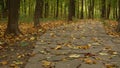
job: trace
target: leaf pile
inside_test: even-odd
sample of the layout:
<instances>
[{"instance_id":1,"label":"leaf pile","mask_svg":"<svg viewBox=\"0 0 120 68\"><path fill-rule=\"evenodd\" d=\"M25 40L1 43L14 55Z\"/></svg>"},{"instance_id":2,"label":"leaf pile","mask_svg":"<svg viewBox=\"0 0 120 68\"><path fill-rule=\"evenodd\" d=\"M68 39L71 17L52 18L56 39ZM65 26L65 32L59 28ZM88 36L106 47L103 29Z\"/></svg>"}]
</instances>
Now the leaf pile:
<instances>
[{"instance_id":1,"label":"leaf pile","mask_svg":"<svg viewBox=\"0 0 120 68\"><path fill-rule=\"evenodd\" d=\"M0 23L0 67L4 68L4 66L7 66L7 68L11 67L14 68L23 68L24 66L27 62L29 58L30 57L35 55L36 54L32 53L32 51L35 45L35 40L36 40L44 33L48 30L52 28L54 28L64 24L64 22L62 21L52 21L48 22L43 22L41 23L42 29L41 27L35 28L33 27L33 23L19 23L19 27L21 31L23 34L22 36L22 34L18 36L16 36L8 35L4 37L4 33L7 25L7 23Z\"/></svg>"},{"instance_id":2,"label":"leaf pile","mask_svg":"<svg viewBox=\"0 0 120 68\"><path fill-rule=\"evenodd\" d=\"M118 23L117 21L107 20L106 20L104 24L105 29L108 35L112 36L113 37L120 37L120 33L117 33L116 30Z\"/></svg>"}]
</instances>

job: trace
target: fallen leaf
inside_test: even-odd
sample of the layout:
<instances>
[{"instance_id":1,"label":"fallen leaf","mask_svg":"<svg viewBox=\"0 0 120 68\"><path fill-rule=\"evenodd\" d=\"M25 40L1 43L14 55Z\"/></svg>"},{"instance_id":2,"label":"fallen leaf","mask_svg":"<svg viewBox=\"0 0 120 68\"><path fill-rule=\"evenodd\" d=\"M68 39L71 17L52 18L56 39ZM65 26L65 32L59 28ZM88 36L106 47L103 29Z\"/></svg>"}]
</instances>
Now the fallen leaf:
<instances>
[{"instance_id":1,"label":"fallen leaf","mask_svg":"<svg viewBox=\"0 0 120 68\"><path fill-rule=\"evenodd\" d=\"M85 49L85 50L90 48L90 45L84 45L82 46L77 46L78 49Z\"/></svg>"},{"instance_id":2,"label":"fallen leaf","mask_svg":"<svg viewBox=\"0 0 120 68\"><path fill-rule=\"evenodd\" d=\"M63 47L59 45L53 49L57 50L62 48Z\"/></svg>"},{"instance_id":3,"label":"fallen leaf","mask_svg":"<svg viewBox=\"0 0 120 68\"><path fill-rule=\"evenodd\" d=\"M87 58L83 60L85 61L84 62L87 64L94 64L98 63L94 60L92 60Z\"/></svg>"},{"instance_id":4,"label":"fallen leaf","mask_svg":"<svg viewBox=\"0 0 120 68\"><path fill-rule=\"evenodd\" d=\"M108 53L98 53L101 55L108 55Z\"/></svg>"},{"instance_id":5,"label":"fallen leaf","mask_svg":"<svg viewBox=\"0 0 120 68\"><path fill-rule=\"evenodd\" d=\"M18 65L14 64L10 64L10 67L16 68L20 68Z\"/></svg>"},{"instance_id":6,"label":"fallen leaf","mask_svg":"<svg viewBox=\"0 0 120 68\"><path fill-rule=\"evenodd\" d=\"M117 55L118 53L118 52L110 50L107 52L112 55Z\"/></svg>"},{"instance_id":7,"label":"fallen leaf","mask_svg":"<svg viewBox=\"0 0 120 68\"><path fill-rule=\"evenodd\" d=\"M78 54L72 54L68 56L71 58L79 58L81 56Z\"/></svg>"},{"instance_id":8,"label":"fallen leaf","mask_svg":"<svg viewBox=\"0 0 120 68\"><path fill-rule=\"evenodd\" d=\"M0 45L2 45L4 43L0 41Z\"/></svg>"},{"instance_id":9,"label":"fallen leaf","mask_svg":"<svg viewBox=\"0 0 120 68\"><path fill-rule=\"evenodd\" d=\"M30 39L31 41L35 40L35 37L31 37Z\"/></svg>"},{"instance_id":10,"label":"fallen leaf","mask_svg":"<svg viewBox=\"0 0 120 68\"><path fill-rule=\"evenodd\" d=\"M8 63L8 61L3 61L1 62L0 63L0 64L5 65L9 64Z\"/></svg>"},{"instance_id":11,"label":"fallen leaf","mask_svg":"<svg viewBox=\"0 0 120 68\"><path fill-rule=\"evenodd\" d=\"M38 32L42 32L44 30L40 29L39 28Z\"/></svg>"},{"instance_id":12,"label":"fallen leaf","mask_svg":"<svg viewBox=\"0 0 120 68\"><path fill-rule=\"evenodd\" d=\"M47 61L43 60L45 61L42 61L42 65L45 67L47 67L51 65L51 62Z\"/></svg>"},{"instance_id":13,"label":"fallen leaf","mask_svg":"<svg viewBox=\"0 0 120 68\"><path fill-rule=\"evenodd\" d=\"M84 56L87 57L91 57L95 56L95 54L89 53L85 53Z\"/></svg>"},{"instance_id":14,"label":"fallen leaf","mask_svg":"<svg viewBox=\"0 0 120 68\"><path fill-rule=\"evenodd\" d=\"M64 44L64 46L66 46L70 48L73 48L72 45L68 44Z\"/></svg>"},{"instance_id":15,"label":"fallen leaf","mask_svg":"<svg viewBox=\"0 0 120 68\"><path fill-rule=\"evenodd\" d=\"M3 49L2 45L1 47L0 45L0 50Z\"/></svg>"},{"instance_id":16,"label":"fallen leaf","mask_svg":"<svg viewBox=\"0 0 120 68\"><path fill-rule=\"evenodd\" d=\"M116 66L113 64L105 64L106 68L114 68Z\"/></svg>"},{"instance_id":17,"label":"fallen leaf","mask_svg":"<svg viewBox=\"0 0 120 68\"><path fill-rule=\"evenodd\" d=\"M13 64L20 65L24 63L20 61L13 61Z\"/></svg>"},{"instance_id":18,"label":"fallen leaf","mask_svg":"<svg viewBox=\"0 0 120 68\"><path fill-rule=\"evenodd\" d=\"M102 58L98 57L93 57L97 60L102 60Z\"/></svg>"}]
</instances>

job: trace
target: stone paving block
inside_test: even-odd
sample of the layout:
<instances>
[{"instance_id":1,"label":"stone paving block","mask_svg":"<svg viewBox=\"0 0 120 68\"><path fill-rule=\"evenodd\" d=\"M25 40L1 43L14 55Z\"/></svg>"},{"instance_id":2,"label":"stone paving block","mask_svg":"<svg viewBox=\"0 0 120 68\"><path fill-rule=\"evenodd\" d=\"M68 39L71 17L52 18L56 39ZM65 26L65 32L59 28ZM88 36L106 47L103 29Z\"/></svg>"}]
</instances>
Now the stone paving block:
<instances>
[{"instance_id":1,"label":"stone paving block","mask_svg":"<svg viewBox=\"0 0 120 68\"><path fill-rule=\"evenodd\" d=\"M92 64L83 64L83 62L79 68L106 68L102 63Z\"/></svg>"},{"instance_id":2,"label":"stone paving block","mask_svg":"<svg viewBox=\"0 0 120 68\"><path fill-rule=\"evenodd\" d=\"M66 61L58 62L55 66L55 68L76 68L82 65L80 64L83 63L79 60L68 60L70 61Z\"/></svg>"},{"instance_id":3,"label":"stone paving block","mask_svg":"<svg viewBox=\"0 0 120 68\"><path fill-rule=\"evenodd\" d=\"M35 62L37 63L29 63L24 67L27 68L44 68L40 62Z\"/></svg>"}]
</instances>

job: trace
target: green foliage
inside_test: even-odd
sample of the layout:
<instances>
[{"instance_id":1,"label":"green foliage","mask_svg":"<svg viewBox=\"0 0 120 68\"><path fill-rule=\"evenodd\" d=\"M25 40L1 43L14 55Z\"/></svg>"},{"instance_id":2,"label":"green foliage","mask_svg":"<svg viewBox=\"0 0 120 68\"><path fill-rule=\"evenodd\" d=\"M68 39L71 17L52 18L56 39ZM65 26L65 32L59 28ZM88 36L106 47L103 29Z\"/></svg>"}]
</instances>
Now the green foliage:
<instances>
[{"instance_id":1,"label":"green foliage","mask_svg":"<svg viewBox=\"0 0 120 68\"><path fill-rule=\"evenodd\" d=\"M33 20L34 12L35 10L36 0L21 0L20 7L20 18L19 18L21 22L32 22ZM56 0L43 0L44 2L43 11L43 15L42 13L43 18L42 21L55 20L57 19L54 19L56 14L56 8L57 10L56 4ZM59 10L58 17L59 15L58 19L68 20L67 19L68 15L68 11L69 7L68 9L69 4L69 0L59 0ZM115 8L119 7L118 6L118 2L117 1L119 0L106 0L106 9L109 2L111 3L110 14L110 19L114 19L113 14L114 12L115 14ZM94 12L94 17L96 18L100 18L101 11L101 7L102 3L100 2L103 0L93 0L95 1ZM90 0L84 0L84 18L88 18L88 15L89 9L88 9L90 4ZM79 18L80 17L81 5L81 0L76 0L76 10L75 8L76 12L75 10L76 14L76 19L78 15ZM46 14L45 11L45 4L47 1L49 5L49 9L47 9L49 15L48 16L45 20L44 16L45 17L44 15ZM0 7L0 15L2 14L2 10L5 8L2 8L2 0L1 0ZM8 20L6 19L1 19L4 20ZM116 13L118 13L117 11Z\"/></svg>"},{"instance_id":2,"label":"green foliage","mask_svg":"<svg viewBox=\"0 0 120 68\"><path fill-rule=\"evenodd\" d=\"M32 22L33 20L33 16L20 16L19 21L22 22Z\"/></svg>"}]
</instances>

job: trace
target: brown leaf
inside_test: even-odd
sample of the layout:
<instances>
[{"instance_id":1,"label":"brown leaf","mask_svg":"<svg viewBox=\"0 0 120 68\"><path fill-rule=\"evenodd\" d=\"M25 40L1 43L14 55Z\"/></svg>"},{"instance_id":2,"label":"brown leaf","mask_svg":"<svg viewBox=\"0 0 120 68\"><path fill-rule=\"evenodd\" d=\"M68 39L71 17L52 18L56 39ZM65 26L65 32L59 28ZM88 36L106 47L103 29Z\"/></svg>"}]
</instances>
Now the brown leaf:
<instances>
[{"instance_id":1,"label":"brown leaf","mask_svg":"<svg viewBox=\"0 0 120 68\"><path fill-rule=\"evenodd\" d=\"M63 47L59 45L53 49L57 50L62 48Z\"/></svg>"},{"instance_id":2,"label":"brown leaf","mask_svg":"<svg viewBox=\"0 0 120 68\"><path fill-rule=\"evenodd\" d=\"M8 61L3 61L1 62L0 63L0 64L5 65L9 64L8 63Z\"/></svg>"},{"instance_id":3,"label":"brown leaf","mask_svg":"<svg viewBox=\"0 0 120 68\"><path fill-rule=\"evenodd\" d=\"M114 68L116 66L113 64L105 64L106 68Z\"/></svg>"},{"instance_id":4,"label":"brown leaf","mask_svg":"<svg viewBox=\"0 0 120 68\"><path fill-rule=\"evenodd\" d=\"M47 61L43 60L45 61L42 61L42 65L45 67L47 67L51 65L51 62Z\"/></svg>"},{"instance_id":5,"label":"brown leaf","mask_svg":"<svg viewBox=\"0 0 120 68\"><path fill-rule=\"evenodd\" d=\"M87 64L94 64L98 63L94 60L88 59L89 58L85 59L84 58L84 62Z\"/></svg>"},{"instance_id":6,"label":"brown leaf","mask_svg":"<svg viewBox=\"0 0 120 68\"><path fill-rule=\"evenodd\" d=\"M2 45L1 47L0 45L0 50L3 49Z\"/></svg>"},{"instance_id":7,"label":"brown leaf","mask_svg":"<svg viewBox=\"0 0 120 68\"><path fill-rule=\"evenodd\" d=\"M31 37L30 39L31 41L35 40L35 37Z\"/></svg>"},{"instance_id":8,"label":"brown leaf","mask_svg":"<svg viewBox=\"0 0 120 68\"><path fill-rule=\"evenodd\" d=\"M85 49L85 50L90 48L90 46L88 45L85 45L81 46L77 46L78 49Z\"/></svg>"}]
</instances>

